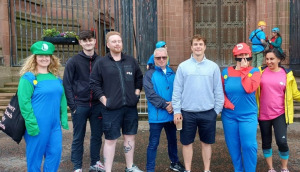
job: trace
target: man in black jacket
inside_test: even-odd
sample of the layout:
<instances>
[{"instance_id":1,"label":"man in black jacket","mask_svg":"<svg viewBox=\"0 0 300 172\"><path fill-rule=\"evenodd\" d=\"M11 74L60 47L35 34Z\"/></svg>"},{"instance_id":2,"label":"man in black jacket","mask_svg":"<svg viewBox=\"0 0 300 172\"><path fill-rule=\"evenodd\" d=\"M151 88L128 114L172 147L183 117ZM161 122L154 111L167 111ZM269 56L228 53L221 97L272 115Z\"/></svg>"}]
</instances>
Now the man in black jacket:
<instances>
[{"instance_id":1,"label":"man in black jacket","mask_svg":"<svg viewBox=\"0 0 300 172\"><path fill-rule=\"evenodd\" d=\"M93 65L101 58L94 51L96 40L94 37L94 32L89 30L85 30L80 32L79 37L79 43L82 47L83 51L69 59L66 64L64 73L63 82L64 87L68 105L71 111L73 126L73 138L71 154L71 160L74 166L75 172L81 172L82 168L83 144L86 130L87 118L90 122L91 133L90 146L90 157L91 161L90 166L90 171L104 171L104 167L100 161L100 150L102 143L102 124L101 105L98 99L93 97L92 92L89 87L89 78L91 74Z\"/></svg>"},{"instance_id":2,"label":"man in black jacket","mask_svg":"<svg viewBox=\"0 0 300 172\"><path fill-rule=\"evenodd\" d=\"M104 106L102 113L103 117L103 129L105 136L105 141L103 151L105 161L104 163L106 172L111 172L117 140L121 135L120 130L122 127L122 133L124 137L124 148L126 163L125 172L142 172L138 167L133 164L133 159L135 143L135 135L137 134L138 122L137 104L139 100L139 95L142 88L143 76L136 60L132 57L122 53L123 46L120 33L112 31L112 32L107 33L106 38L107 46L111 52L97 62L94 67L90 79L90 86L95 98L99 99Z\"/></svg>"}]
</instances>

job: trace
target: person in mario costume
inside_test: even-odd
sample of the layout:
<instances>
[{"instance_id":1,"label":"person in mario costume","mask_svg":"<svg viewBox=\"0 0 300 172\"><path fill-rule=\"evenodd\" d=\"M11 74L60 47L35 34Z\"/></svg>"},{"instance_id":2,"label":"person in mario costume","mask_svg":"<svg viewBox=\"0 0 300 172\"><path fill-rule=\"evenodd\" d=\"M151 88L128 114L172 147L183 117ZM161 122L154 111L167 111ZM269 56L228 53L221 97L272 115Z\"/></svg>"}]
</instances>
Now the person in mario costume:
<instances>
[{"instance_id":1,"label":"person in mario costume","mask_svg":"<svg viewBox=\"0 0 300 172\"><path fill-rule=\"evenodd\" d=\"M225 97L224 107L221 114L223 124L225 139L233 164L235 172L236 171L256 172L257 156L257 142L256 138L258 121L257 118L258 106L257 108L255 93L260 83L260 73L258 68L250 67L251 55L251 51L249 47L246 43L239 43L234 47L233 52L237 65L226 68L222 71L222 80Z\"/></svg>"}]
</instances>

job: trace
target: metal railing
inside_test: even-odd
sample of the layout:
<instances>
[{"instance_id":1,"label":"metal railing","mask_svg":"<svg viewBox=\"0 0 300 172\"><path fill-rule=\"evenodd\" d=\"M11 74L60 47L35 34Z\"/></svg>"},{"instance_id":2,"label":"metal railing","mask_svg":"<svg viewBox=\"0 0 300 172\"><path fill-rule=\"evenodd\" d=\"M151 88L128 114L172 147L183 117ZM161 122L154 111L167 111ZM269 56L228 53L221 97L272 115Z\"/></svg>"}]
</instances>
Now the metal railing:
<instances>
[{"instance_id":1,"label":"metal railing","mask_svg":"<svg viewBox=\"0 0 300 172\"><path fill-rule=\"evenodd\" d=\"M139 102L137 106L138 114L141 115L147 115L148 113L148 111L147 100L144 92L142 90Z\"/></svg>"},{"instance_id":2,"label":"metal railing","mask_svg":"<svg viewBox=\"0 0 300 172\"><path fill-rule=\"evenodd\" d=\"M30 46L35 42L42 39L43 29L54 28L60 32L73 31L77 33L81 30L95 30L97 41L96 51L101 55L105 55L107 51L105 39L105 35L108 31L113 30L121 32L124 46L123 52L136 57L141 65L146 65L147 59L153 51L157 37L157 18L156 14L157 8L157 1L129 0L8 0L10 11L9 10L11 41L11 66L20 66L25 58L30 55ZM63 65L69 58L78 53L81 49L79 45L56 45L56 55L60 58Z\"/></svg>"}]
</instances>

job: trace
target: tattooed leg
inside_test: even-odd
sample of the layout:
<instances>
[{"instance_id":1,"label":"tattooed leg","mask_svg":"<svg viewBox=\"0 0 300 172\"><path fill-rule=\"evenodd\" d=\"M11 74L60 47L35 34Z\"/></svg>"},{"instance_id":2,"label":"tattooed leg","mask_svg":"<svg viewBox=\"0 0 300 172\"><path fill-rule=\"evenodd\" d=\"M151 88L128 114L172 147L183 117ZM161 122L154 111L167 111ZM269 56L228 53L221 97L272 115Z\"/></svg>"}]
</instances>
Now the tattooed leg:
<instances>
[{"instance_id":1,"label":"tattooed leg","mask_svg":"<svg viewBox=\"0 0 300 172\"><path fill-rule=\"evenodd\" d=\"M124 146L124 152L125 154L132 150L132 146L130 145L130 141L128 141L128 146Z\"/></svg>"},{"instance_id":2,"label":"tattooed leg","mask_svg":"<svg viewBox=\"0 0 300 172\"><path fill-rule=\"evenodd\" d=\"M133 160L135 144L135 135L124 135L124 142L123 147L124 145L124 151L125 155L126 163L127 168L131 168L133 164Z\"/></svg>"}]
</instances>

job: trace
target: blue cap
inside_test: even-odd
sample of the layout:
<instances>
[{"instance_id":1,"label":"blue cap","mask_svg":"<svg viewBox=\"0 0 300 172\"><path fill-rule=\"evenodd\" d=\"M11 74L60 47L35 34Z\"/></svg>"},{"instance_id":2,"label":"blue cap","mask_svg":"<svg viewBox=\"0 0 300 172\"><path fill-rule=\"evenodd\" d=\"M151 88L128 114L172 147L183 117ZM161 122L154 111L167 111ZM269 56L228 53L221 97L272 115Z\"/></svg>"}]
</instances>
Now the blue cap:
<instances>
[{"instance_id":1,"label":"blue cap","mask_svg":"<svg viewBox=\"0 0 300 172\"><path fill-rule=\"evenodd\" d=\"M165 46L166 44L166 42L162 41L158 41L156 44L156 48L160 48Z\"/></svg>"},{"instance_id":2,"label":"blue cap","mask_svg":"<svg viewBox=\"0 0 300 172\"><path fill-rule=\"evenodd\" d=\"M278 32L280 31L279 28L276 27L272 29L272 32L280 33Z\"/></svg>"}]
</instances>

